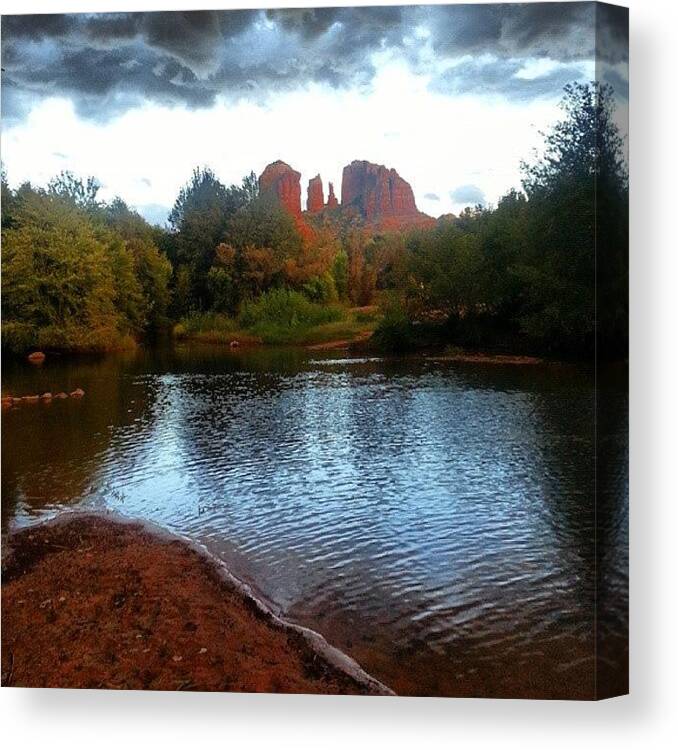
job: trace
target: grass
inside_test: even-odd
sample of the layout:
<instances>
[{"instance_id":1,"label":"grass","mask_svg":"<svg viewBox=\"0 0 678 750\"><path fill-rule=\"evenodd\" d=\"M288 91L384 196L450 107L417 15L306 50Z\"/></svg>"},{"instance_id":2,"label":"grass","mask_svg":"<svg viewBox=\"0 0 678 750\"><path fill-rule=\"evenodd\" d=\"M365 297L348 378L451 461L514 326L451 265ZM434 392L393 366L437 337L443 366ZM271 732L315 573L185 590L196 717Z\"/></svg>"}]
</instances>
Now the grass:
<instances>
[{"instance_id":1,"label":"grass","mask_svg":"<svg viewBox=\"0 0 678 750\"><path fill-rule=\"evenodd\" d=\"M193 340L208 343L229 343L234 340L244 344L253 343L300 346L321 344L336 341L352 341L371 333L377 326L379 318L374 308L349 308L337 304L323 305L311 302L300 293L282 289L271 291L254 300L244 304L237 319L215 313L196 313L181 320L174 328L174 336L179 339Z\"/></svg>"},{"instance_id":2,"label":"grass","mask_svg":"<svg viewBox=\"0 0 678 750\"><path fill-rule=\"evenodd\" d=\"M216 313L194 313L185 317L174 326L173 333L175 338L197 340L216 343L230 343L235 337L238 328L236 322L224 314Z\"/></svg>"}]
</instances>

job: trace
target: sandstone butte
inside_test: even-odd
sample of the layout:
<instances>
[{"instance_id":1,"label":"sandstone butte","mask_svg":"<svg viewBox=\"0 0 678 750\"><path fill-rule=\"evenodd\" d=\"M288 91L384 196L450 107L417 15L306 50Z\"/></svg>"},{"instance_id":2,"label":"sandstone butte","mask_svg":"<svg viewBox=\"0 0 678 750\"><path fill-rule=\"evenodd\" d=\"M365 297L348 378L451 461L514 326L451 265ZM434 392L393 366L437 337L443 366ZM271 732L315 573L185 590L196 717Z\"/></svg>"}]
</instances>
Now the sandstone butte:
<instances>
[{"instance_id":1,"label":"sandstone butte","mask_svg":"<svg viewBox=\"0 0 678 750\"><path fill-rule=\"evenodd\" d=\"M296 218L301 218L301 188L300 184L301 174L282 161L279 160L268 165L259 178L259 188L262 193L274 194L285 209Z\"/></svg>"},{"instance_id":2,"label":"sandstone butte","mask_svg":"<svg viewBox=\"0 0 678 750\"><path fill-rule=\"evenodd\" d=\"M421 212L417 208L412 188L394 169L362 160L355 160L343 168L341 192L341 208L349 207L359 212L368 226L380 229L400 229L411 226L430 226L435 224L435 219ZM259 179L260 191L274 194L285 209L297 219L301 219L301 201L300 174L283 161L278 160L267 166ZM334 192L334 185L329 183L328 201L325 205L322 180L319 174L309 181L307 192L307 213L317 213L326 208L333 209L339 207L339 202Z\"/></svg>"},{"instance_id":3,"label":"sandstone butte","mask_svg":"<svg viewBox=\"0 0 678 750\"><path fill-rule=\"evenodd\" d=\"M307 211L311 213L316 213L324 209L324 194L322 180L319 174L309 180L307 192Z\"/></svg>"},{"instance_id":4,"label":"sandstone butte","mask_svg":"<svg viewBox=\"0 0 678 750\"><path fill-rule=\"evenodd\" d=\"M337 198L334 192L334 186L332 182L329 182L329 190L328 194L327 205L326 203L328 209L333 209L338 207L339 203Z\"/></svg>"}]
</instances>

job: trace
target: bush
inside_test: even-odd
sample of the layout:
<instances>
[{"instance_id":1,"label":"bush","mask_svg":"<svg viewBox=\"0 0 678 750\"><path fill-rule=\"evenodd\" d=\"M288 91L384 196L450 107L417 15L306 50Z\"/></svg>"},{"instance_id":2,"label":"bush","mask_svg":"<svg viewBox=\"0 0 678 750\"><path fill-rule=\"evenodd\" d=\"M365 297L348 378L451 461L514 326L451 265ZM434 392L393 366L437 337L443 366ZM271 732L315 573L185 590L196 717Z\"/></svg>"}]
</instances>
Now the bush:
<instances>
[{"instance_id":1,"label":"bush","mask_svg":"<svg viewBox=\"0 0 678 750\"><path fill-rule=\"evenodd\" d=\"M377 346L387 351L402 352L414 349L416 345L415 333L411 322L403 306L399 302L393 301L387 304L384 310L384 315L373 335L373 340Z\"/></svg>"},{"instance_id":2,"label":"bush","mask_svg":"<svg viewBox=\"0 0 678 750\"><path fill-rule=\"evenodd\" d=\"M376 316L374 312L367 311L363 310L358 310L355 314L355 318L356 322L361 323L372 323L376 320Z\"/></svg>"},{"instance_id":3,"label":"bush","mask_svg":"<svg viewBox=\"0 0 678 750\"><path fill-rule=\"evenodd\" d=\"M314 276L305 283L302 288L305 295L309 299L314 302L323 303L330 303L338 301L338 294L334 278L330 273L326 273L320 276Z\"/></svg>"},{"instance_id":4,"label":"bush","mask_svg":"<svg viewBox=\"0 0 678 750\"><path fill-rule=\"evenodd\" d=\"M114 271L119 270L117 259L131 260L121 242L113 243L76 207L46 194L26 189L15 207L12 227L3 230L2 289L3 345L18 353L30 347L77 350L114 349L125 343L127 335L136 331L135 325L116 305L118 290Z\"/></svg>"},{"instance_id":5,"label":"bush","mask_svg":"<svg viewBox=\"0 0 678 750\"><path fill-rule=\"evenodd\" d=\"M272 324L290 328L307 327L335 321L341 318L341 312L338 308L324 306L311 302L301 293L286 289L272 289L253 300L247 302L243 305L239 319L240 324L246 328L254 328L261 324Z\"/></svg>"},{"instance_id":6,"label":"bush","mask_svg":"<svg viewBox=\"0 0 678 750\"><path fill-rule=\"evenodd\" d=\"M234 320L223 314L212 312L195 312L181 319L174 327L174 337L179 338L203 333L218 334L232 333L237 329Z\"/></svg>"},{"instance_id":7,"label":"bush","mask_svg":"<svg viewBox=\"0 0 678 750\"><path fill-rule=\"evenodd\" d=\"M239 324L267 343L293 343L303 331L312 327L336 321L342 319L342 312L339 308L324 306L311 302L301 293L286 289L272 289L255 299L244 304L239 317Z\"/></svg>"}]
</instances>

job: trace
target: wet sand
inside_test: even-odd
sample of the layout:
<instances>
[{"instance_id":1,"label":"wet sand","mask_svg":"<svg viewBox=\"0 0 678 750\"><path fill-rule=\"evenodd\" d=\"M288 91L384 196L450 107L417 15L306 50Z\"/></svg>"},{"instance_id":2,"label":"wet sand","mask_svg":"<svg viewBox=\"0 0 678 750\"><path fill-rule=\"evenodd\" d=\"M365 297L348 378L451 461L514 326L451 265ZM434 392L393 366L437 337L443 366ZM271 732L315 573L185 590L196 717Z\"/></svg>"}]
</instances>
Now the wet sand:
<instances>
[{"instance_id":1,"label":"wet sand","mask_svg":"<svg viewBox=\"0 0 678 750\"><path fill-rule=\"evenodd\" d=\"M435 361L464 362L464 363L481 364L514 365L533 365L542 364L546 361L539 357L516 355L492 354L482 353L460 352L460 353L428 357L428 359Z\"/></svg>"},{"instance_id":2,"label":"wet sand","mask_svg":"<svg viewBox=\"0 0 678 750\"><path fill-rule=\"evenodd\" d=\"M355 662L326 643L317 633L283 622L249 594L247 588L231 577L223 565L190 543L143 524L109 516L65 514L55 520L12 533L3 546L2 625L2 686L346 694L390 694L390 690L363 672Z\"/></svg>"}]
</instances>

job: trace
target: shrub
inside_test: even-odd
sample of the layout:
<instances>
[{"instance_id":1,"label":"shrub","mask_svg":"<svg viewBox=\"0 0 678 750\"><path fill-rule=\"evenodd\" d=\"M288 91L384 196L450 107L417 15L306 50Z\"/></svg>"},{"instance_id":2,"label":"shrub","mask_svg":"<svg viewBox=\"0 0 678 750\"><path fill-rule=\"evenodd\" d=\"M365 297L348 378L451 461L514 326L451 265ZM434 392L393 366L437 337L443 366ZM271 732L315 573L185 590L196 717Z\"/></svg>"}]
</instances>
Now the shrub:
<instances>
[{"instance_id":1,"label":"shrub","mask_svg":"<svg viewBox=\"0 0 678 750\"><path fill-rule=\"evenodd\" d=\"M371 323L376 320L376 316L374 312L363 310L358 310L355 314L355 318L356 322L361 323Z\"/></svg>"},{"instance_id":2,"label":"shrub","mask_svg":"<svg viewBox=\"0 0 678 750\"><path fill-rule=\"evenodd\" d=\"M416 347L415 334L412 323L402 305L396 301L391 301L385 306L384 315L373 335L373 340L377 346L387 351L398 352L408 351Z\"/></svg>"},{"instance_id":3,"label":"shrub","mask_svg":"<svg viewBox=\"0 0 678 750\"><path fill-rule=\"evenodd\" d=\"M329 272L319 276L314 276L305 283L302 288L305 295L309 299L314 302L323 303L329 303L336 302L338 298L337 290L333 276Z\"/></svg>"},{"instance_id":4,"label":"shrub","mask_svg":"<svg viewBox=\"0 0 678 750\"><path fill-rule=\"evenodd\" d=\"M244 303L239 318L240 326L248 329L266 343L298 343L304 332L312 327L341 320L343 314L340 308L320 305L309 301L302 293L282 288L270 290L254 300Z\"/></svg>"},{"instance_id":5,"label":"shrub","mask_svg":"<svg viewBox=\"0 0 678 750\"><path fill-rule=\"evenodd\" d=\"M255 328L263 324L291 328L308 327L335 321L341 318L341 311L337 308L324 306L311 302L302 293L282 288L270 290L254 300L246 302L242 308L239 319L240 324L246 328Z\"/></svg>"},{"instance_id":6,"label":"shrub","mask_svg":"<svg viewBox=\"0 0 678 750\"><path fill-rule=\"evenodd\" d=\"M175 337L180 338L202 333L230 333L236 330L236 326L234 320L223 314L212 312L195 312L181 319L179 323L174 326L174 333Z\"/></svg>"}]
</instances>

